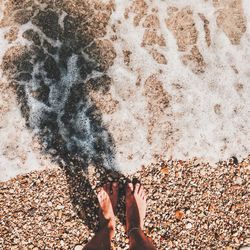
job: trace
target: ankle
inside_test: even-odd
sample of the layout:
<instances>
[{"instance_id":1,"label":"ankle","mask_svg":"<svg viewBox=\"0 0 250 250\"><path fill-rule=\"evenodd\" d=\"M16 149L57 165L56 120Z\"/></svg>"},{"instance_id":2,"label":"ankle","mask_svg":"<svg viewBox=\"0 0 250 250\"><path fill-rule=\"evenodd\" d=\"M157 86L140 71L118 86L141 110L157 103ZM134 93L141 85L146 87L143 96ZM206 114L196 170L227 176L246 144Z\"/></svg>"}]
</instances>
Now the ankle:
<instances>
[{"instance_id":1,"label":"ankle","mask_svg":"<svg viewBox=\"0 0 250 250\"><path fill-rule=\"evenodd\" d=\"M127 225L126 229L127 233L131 230L135 228L142 230L143 230L143 227L142 227L140 222L136 221L131 221L133 222L127 223Z\"/></svg>"},{"instance_id":2,"label":"ankle","mask_svg":"<svg viewBox=\"0 0 250 250\"><path fill-rule=\"evenodd\" d=\"M107 224L107 229L110 231L114 231L115 230L115 226L114 221L109 221Z\"/></svg>"},{"instance_id":3,"label":"ankle","mask_svg":"<svg viewBox=\"0 0 250 250\"><path fill-rule=\"evenodd\" d=\"M137 233L141 231L142 231L141 227L131 227L127 232L128 237L129 237L135 233Z\"/></svg>"},{"instance_id":4,"label":"ankle","mask_svg":"<svg viewBox=\"0 0 250 250\"><path fill-rule=\"evenodd\" d=\"M111 220L107 221L107 223L104 227L107 231L110 237L110 239L114 237L115 229L115 224L114 220L109 219Z\"/></svg>"}]
</instances>

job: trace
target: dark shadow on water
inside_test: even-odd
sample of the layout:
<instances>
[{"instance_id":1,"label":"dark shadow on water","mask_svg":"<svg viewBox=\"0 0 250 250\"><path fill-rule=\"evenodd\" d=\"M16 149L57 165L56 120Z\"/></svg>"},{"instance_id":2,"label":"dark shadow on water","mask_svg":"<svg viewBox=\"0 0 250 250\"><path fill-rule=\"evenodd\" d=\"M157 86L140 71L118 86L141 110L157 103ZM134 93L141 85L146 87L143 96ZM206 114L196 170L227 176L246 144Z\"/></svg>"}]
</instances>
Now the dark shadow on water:
<instances>
[{"instance_id":1,"label":"dark shadow on water","mask_svg":"<svg viewBox=\"0 0 250 250\"><path fill-rule=\"evenodd\" d=\"M97 186L101 185L108 180L108 176L120 181L121 190L126 180L120 174L106 168L114 169L115 162L114 158L115 146L111 135L103 124L102 113L91 100L89 93L94 91L104 94L108 92L110 87L110 79L105 73L112 62L104 53L115 56L114 49L105 47L96 42L96 35L105 34L105 26L95 32L87 27L95 27L93 19L94 13L92 7L84 5L87 15L76 15L77 10L72 10L73 14L70 13L71 9L61 3L59 7L54 4L44 10L39 10L39 6L35 6L19 3L15 3L9 6L12 17L10 25L21 25L31 21L36 28L27 29L22 35L25 40L31 43L27 45L14 45L5 53L1 67L5 75L16 91L22 114L25 118L28 127L35 130L40 139L44 154L49 154L65 171L68 183L72 204L77 214L90 229L96 230L98 225L98 200L89 179L88 166L92 165L101 171ZM59 16L64 12L64 20ZM124 207L124 199L120 204ZM123 222L125 218L121 216Z\"/></svg>"}]
</instances>

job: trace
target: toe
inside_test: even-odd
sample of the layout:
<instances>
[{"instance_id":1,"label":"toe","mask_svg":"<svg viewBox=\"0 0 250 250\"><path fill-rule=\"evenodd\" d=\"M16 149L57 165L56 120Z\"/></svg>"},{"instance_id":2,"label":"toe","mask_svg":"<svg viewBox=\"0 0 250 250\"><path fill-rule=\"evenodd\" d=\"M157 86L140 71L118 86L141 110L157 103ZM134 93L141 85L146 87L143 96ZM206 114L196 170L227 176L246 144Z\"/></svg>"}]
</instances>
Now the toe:
<instances>
[{"instance_id":1,"label":"toe","mask_svg":"<svg viewBox=\"0 0 250 250\"><path fill-rule=\"evenodd\" d=\"M102 196L104 200L108 195L107 193L108 192L104 191Z\"/></svg>"},{"instance_id":2,"label":"toe","mask_svg":"<svg viewBox=\"0 0 250 250\"><path fill-rule=\"evenodd\" d=\"M112 193L111 198L112 206L115 213L116 211L118 199L118 183L114 182L113 182L111 186L113 187L111 187L112 189Z\"/></svg>"},{"instance_id":3,"label":"toe","mask_svg":"<svg viewBox=\"0 0 250 250\"><path fill-rule=\"evenodd\" d=\"M134 191L137 195L139 193L140 189L140 184L138 183L136 183L135 187L135 191Z\"/></svg>"},{"instance_id":4,"label":"toe","mask_svg":"<svg viewBox=\"0 0 250 250\"><path fill-rule=\"evenodd\" d=\"M133 189L133 184L132 183L128 183L126 186L126 195L128 196L132 195Z\"/></svg>"},{"instance_id":5,"label":"toe","mask_svg":"<svg viewBox=\"0 0 250 250\"><path fill-rule=\"evenodd\" d=\"M101 193L102 195L104 191L105 191L103 187L101 188L100 188L99 192L97 193L101 195Z\"/></svg>"},{"instance_id":6,"label":"toe","mask_svg":"<svg viewBox=\"0 0 250 250\"><path fill-rule=\"evenodd\" d=\"M112 188L113 194L116 194L118 190L118 183L117 182L113 182L112 184Z\"/></svg>"},{"instance_id":7,"label":"toe","mask_svg":"<svg viewBox=\"0 0 250 250\"><path fill-rule=\"evenodd\" d=\"M98 201L102 200L101 199L101 195L100 191L97 195Z\"/></svg>"},{"instance_id":8,"label":"toe","mask_svg":"<svg viewBox=\"0 0 250 250\"><path fill-rule=\"evenodd\" d=\"M106 188L107 186L106 191L109 196L111 193L111 183L107 183L106 186Z\"/></svg>"},{"instance_id":9,"label":"toe","mask_svg":"<svg viewBox=\"0 0 250 250\"><path fill-rule=\"evenodd\" d=\"M145 196L145 192L143 188L144 187L141 187L139 193L140 196L143 197Z\"/></svg>"},{"instance_id":10,"label":"toe","mask_svg":"<svg viewBox=\"0 0 250 250\"><path fill-rule=\"evenodd\" d=\"M144 196L145 195L145 191L143 186L141 184L140 187L139 192L138 192L140 196Z\"/></svg>"},{"instance_id":11,"label":"toe","mask_svg":"<svg viewBox=\"0 0 250 250\"><path fill-rule=\"evenodd\" d=\"M106 193L107 191L107 184L106 182L103 186L103 189Z\"/></svg>"},{"instance_id":12,"label":"toe","mask_svg":"<svg viewBox=\"0 0 250 250\"><path fill-rule=\"evenodd\" d=\"M99 201L102 201L103 199L104 193L105 193L102 187L101 190L98 192L97 196Z\"/></svg>"}]
</instances>

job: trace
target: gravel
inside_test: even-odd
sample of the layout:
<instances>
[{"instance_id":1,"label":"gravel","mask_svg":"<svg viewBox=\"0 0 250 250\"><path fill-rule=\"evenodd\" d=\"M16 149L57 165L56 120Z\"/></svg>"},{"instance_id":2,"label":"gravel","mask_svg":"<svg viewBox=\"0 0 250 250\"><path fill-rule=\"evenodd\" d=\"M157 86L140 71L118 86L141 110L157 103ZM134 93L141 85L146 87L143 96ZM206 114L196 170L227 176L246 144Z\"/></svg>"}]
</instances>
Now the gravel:
<instances>
[{"instance_id":1,"label":"gravel","mask_svg":"<svg viewBox=\"0 0 250 250\"><path fill-rule=\"evenodd\" d=\"M128 240L126 236L124 225L125 218L124 213L124 183L128 180L140 180L148 194L148 206L145 224L145 233L151 237L158 249L222 249L231 250L250 245L250 204L249 193L250 157L237 164L234 160L221 162L215 166L197 162L196 158L187 162L181 161L174 161L162 162L142 168L142 170L133 175L124 176L106 169L90 166L84 171L80 169L68 170L57 169L33 172L25 175L21 175L6 182L1 183L0 201L1 211L0 246L5 249L81 249L93 236L98 227L98 204L96 193L99 187L108 180L119 181L120 187L120 198L118 206L116 236L112 243L114 249L128 249Z\"/></svg>"}]
</instances>

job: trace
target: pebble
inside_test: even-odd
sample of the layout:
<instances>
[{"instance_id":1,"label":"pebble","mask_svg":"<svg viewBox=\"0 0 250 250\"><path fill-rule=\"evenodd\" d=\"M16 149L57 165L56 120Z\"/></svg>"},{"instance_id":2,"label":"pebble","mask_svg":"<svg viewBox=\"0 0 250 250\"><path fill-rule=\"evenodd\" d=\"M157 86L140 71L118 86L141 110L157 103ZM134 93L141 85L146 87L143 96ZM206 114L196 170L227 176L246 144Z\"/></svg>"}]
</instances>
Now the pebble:
<instances>
[{"instance_id":1,"label":"pebble","mask_svg":"<svg viewBox=\"0 0 250 250\"><path fill-rule=\"evenodd\" d=\"M83 246L81 245L76 245L74 248L74 250L82 250L83 248Z\"/></svg>"},{"instance_id":2,"label":"pebble","mask_svg":"<svg viewBox=\"0 0 250 250\"><path fill-rule=\"evenodd\" d=\"M49 207L52 207L52 202L49 201L47 204Z\"/></svg>"},{"instance_id":3,"label":"pebble","mask_svg":"<svg viewBox=\"0 0 250 250\"><path fill-rule=\"evenodd\" d=\"M61 210L65 208L64 207L63 205L57 205L56 208L57 210Z\"/></svg>"},{"instance_id":4,"label":"pebble","mask_svg":"<svg viewBox=\"0 0 250 250\"><path fill-rule=\"evenodd\" d=\"M108 179L108 181L112 182L113 180L113 178L109 176Z\"/></svg>"},{"instance_id":5,"label":"pebble","mask_svg":"<svg viewBox=\"0 0 250 250\"><path fill-rule=\"evenodd\" d=\"M237 177L234 182L235 184L242 185L243 181L244 180L240 177Z\"/></svg>"}]
</instances>

